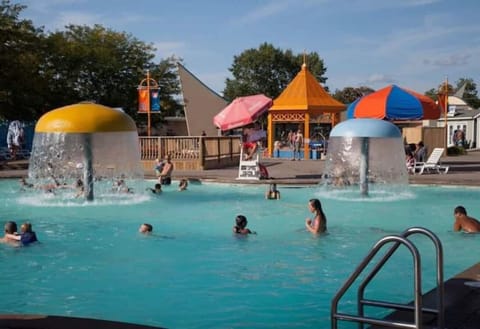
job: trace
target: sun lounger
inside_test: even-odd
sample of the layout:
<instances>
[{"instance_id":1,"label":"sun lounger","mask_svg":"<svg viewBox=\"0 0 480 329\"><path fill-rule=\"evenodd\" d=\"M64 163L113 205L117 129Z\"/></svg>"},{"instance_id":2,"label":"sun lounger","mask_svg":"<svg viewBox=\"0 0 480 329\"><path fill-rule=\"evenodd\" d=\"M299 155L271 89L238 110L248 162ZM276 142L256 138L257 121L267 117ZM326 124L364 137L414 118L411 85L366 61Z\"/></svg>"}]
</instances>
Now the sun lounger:
<instances>
[{"instance_id":1,"label":"sun lounger","mask_svg":"<svg viewBox=\"0 0 480 329\"><path fill-rule=\"evenodd\" d=\"M441 165L440 163L440 159L444 152L444 148L435 148L425 162L418 162L415 164L415 168L414 172L420 174L420 175L424 173L429 172L435 171L437 173L441 173L445 174L449 171L449 166Z\"/></svg>"}]
</instances>

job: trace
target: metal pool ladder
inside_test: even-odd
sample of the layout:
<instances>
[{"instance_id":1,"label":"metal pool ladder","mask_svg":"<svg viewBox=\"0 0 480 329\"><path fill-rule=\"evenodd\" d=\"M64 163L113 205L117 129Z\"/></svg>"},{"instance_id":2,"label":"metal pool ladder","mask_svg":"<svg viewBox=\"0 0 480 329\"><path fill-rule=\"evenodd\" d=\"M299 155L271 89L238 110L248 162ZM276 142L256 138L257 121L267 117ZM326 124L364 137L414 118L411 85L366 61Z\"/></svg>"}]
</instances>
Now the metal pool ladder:
<instances>
[{"instance_id":1,"label":"metal pool ladder","mask_svg":"<svg viewBox=\"0 0 480 329\"><path fill-rule=\"evenodd\" d=\"M392 235L386 236L378 241L356 269L350 276L333 298L331 305L331 329L337 329L338 320L350 321L359 323L359 328L363 329L365 324L376 325L384 327L397 328L412 328L423 329L423 312L437 315L437 328L444 329L444 293L443 270L443 251L441 242L436 235L429 230L421 227L413 227L408 229L399 235ZM367 286L400 245L404 245L409 250L413 257L414 283L414 305L399 304L383 301L365 299L364 293ZM422 300L421 269L421 259L417 247L407 238L416 233L424 235L431 239L434 244L436 251L436 258L437 300L436 304L437 308L424 308ZM394 243L384 255L359 284L357 292L357 315L341 313L338 312L338 304L340 300L377 253L385 246ZM364 306L382 307L396 310L409 311L414 311L414 323L396 321L385 319L380 319L364 316Z\"/></svg>"}]
</instances>

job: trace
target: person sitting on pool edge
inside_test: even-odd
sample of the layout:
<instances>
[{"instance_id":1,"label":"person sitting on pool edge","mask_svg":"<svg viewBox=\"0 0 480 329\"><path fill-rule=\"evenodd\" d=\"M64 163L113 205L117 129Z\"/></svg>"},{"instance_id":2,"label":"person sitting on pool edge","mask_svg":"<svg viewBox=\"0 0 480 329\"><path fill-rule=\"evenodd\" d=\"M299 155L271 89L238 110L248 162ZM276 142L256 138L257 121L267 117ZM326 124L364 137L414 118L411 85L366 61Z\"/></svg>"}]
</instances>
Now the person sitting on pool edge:
<instances>
[{"instance_id":1,"label":"person sitting on pool edge","mask_svg":"<svg viewBox=\"0 0 480 329\"><path fill-rule=\"evenodd\" d=\"M327 228L327 219L322 209L320 200L316 199L310 199L308 205L310 211L315 215L313 219L306 218L305 225L308 231L315 234L322 233L326 232Z\"/></svg>"},{"instance_id":2,"label":"person sitting on pool edge","mask_svg":"<svg viewBox=\"0 0 480 329\"><path fill-rule=\"evenodd\" d=\"M236 224L233 228L233 232L236 234L240 234L244 235L251 234L256 234L256 232L252 232L250 229L246 228L246 227L248 223L247 218L243 215L238 215L235 220Z\"/></svg>"},{"instance_id":3,"label":"person sitting on pool edge","mask_svg":"<svg viewBox=\"0 0 480 329\"><path fill-rule=\"evenodd\" d=\"M143 234L151 234L153 230L153 226L151 224L147 223L143 223L139 228L139 232Z\"/></svg>"},{"instance_id":4,"label":"person sitting on pool edge","mask_svg":"<svg viewBox=\"0 0 480 329\"><path fill-rule=\"evenodd\" d=\"M272 185L271 183L268 191L266 191L265 196L266 199L275 199L279 200L280 198L280 191L277 190L276 185L277 187L276 183L273 183Z\"/></svg>"},{"instance_id":5,"label":"person sitting on pool edge","mask_svg":"<svg viewBox=\"0 0 480 329\"><path fill-rule=\"evenodd\" d=\"M463 230L464 232L471 233L476 233L480 232L480 222L476 219L472 217L468 216L465 207L461 206L457 206L454 210L454 217L455 221L453 227L453 231L459 231Z\"/></svg>"}]
</instances>

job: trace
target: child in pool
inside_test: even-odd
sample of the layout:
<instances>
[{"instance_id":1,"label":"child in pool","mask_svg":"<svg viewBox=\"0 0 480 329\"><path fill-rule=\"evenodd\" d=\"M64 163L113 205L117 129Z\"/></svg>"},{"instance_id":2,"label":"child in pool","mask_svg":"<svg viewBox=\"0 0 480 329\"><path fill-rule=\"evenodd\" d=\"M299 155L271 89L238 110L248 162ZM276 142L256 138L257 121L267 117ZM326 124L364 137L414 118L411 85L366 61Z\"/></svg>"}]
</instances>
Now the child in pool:
<instances>
[{"instance_id":1,"label":"child in pool","mask_svg":"<svg viewBox=\"0 0 480 329\"><path fill-rule=\"evenodd\" d=\"M180 191L184 191L187 190L188 184L188 180L186 179L181 179L180 183L179 181L179 186L178 190Z\"/></svg>"},{"instance_id":2,"label":"child in pool","mask_svg":"<svg viewBox=\"0 0 480 329\"><path fill-rule=\"evenodd\" d=\"M246 217L242 215L238 215L235 220L236 221L236 225L233 228L233 232L236 234L240 234L244 235L249 234L256 234L256 232L252 232L250 229L246 228L248 222Z\"/></svg>"},{"instance_id":3,"label":"child in pool","mask_svg":"<svg viewBox=\"0 0 480 329\"><path fill-rule=\"evenodd\" d=\"M160 183L157 183L155 184L153 190L152 188L148 188L145 190L150 191L155 194L161 194L162 192L162 188Z\"/></svg>"}]
</instances>

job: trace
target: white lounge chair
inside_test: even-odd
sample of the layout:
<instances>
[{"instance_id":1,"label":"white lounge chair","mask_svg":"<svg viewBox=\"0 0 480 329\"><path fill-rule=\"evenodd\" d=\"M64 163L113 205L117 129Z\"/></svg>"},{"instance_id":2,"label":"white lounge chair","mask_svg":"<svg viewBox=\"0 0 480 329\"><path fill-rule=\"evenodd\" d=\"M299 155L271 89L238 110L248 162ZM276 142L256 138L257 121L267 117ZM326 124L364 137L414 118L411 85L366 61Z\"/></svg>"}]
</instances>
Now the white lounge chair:
<instances>
[{"instance_id":1,"label":"white lounge chair","mask_svg":"<svg viewBox=\"0 0 480 329\"><path fill-rule=\"evenodd\" d=\"M440 174L441 173L445 174L449 171L449 166L441 165L439 162L442 155L444 151L444 148L435 148L425 162L418 162L415 164L415 168L414 172L420 174L420 175L424 173L425 172L429 172L433 170Z\"/></svg>"}]
</instances>

